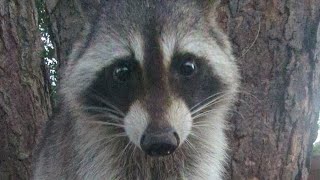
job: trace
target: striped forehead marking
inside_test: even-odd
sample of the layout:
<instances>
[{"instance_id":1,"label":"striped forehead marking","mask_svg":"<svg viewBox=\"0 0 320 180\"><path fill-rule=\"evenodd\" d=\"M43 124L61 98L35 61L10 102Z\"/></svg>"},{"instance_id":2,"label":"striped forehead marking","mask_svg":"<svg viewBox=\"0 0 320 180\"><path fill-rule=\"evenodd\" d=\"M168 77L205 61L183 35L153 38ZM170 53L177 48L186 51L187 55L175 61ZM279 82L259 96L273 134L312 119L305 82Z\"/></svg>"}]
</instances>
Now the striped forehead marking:
<instances>
[{"instance_id":1,"label":"striped forehead marking","mask_svg":"<svg viewBox=\"0 0 320 180\"><path fill-rule=\"evenodd\" d=\"M146 25L144 33L144 44L145 42L144 51L144 59L143 63L145 86L147 94L145 101L146 108L151 118L155 123L150 123L158 126L166 122L161 120L163 120L168 107L170 103L169 95L168 80L167 76L168 71L165 66L164 62L164 58L162 48L160 44L160 28L155 22L155 21L150 20Z\"/></svg>"},{"instance_id":2,"label":"striped forehead marking","mask_svg":"<svg viewBox=\"0 0 320 180\"><path fill-rule=\"evenodd\" d=\"M141 63L143 63L144 57L144 51L145 43L143 38L141 34L142 33L134 32L129 38L129 44L130 48L134 55L136 60Z\"/></svg>"}]
</instances>

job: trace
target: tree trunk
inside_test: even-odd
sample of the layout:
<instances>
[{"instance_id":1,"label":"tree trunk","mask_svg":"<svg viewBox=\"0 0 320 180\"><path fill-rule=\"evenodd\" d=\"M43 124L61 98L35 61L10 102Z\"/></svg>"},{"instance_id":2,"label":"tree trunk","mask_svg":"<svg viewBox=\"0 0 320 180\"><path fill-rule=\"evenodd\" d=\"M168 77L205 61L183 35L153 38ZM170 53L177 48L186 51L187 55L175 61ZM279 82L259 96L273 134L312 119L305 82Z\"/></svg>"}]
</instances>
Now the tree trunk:
<instances>
[{"instance_id":1,"label":"tree trunk","mask_svg":"<svg viewBox=\"0 0 320 180\"><path fill-rule=\"evenodd\" d=\"M84 15L81 11L80 5L78 0L45 0L46 4L46 8L50 15L50 22L51 20L50 28L53 34L52 40L56 48L56 54L59 61L59 67L62 67L66 61L68 56L71 52L72 45L76 40L78 36L83 30L85 27L85 19Z\"/></svg>"},{"instance_id":2,"label":"tree trunk","mask_svg":"<svg viewBox=\"0 0 320 180\"><path fill-rule=\"evenodd\" d=\"M320 90L319 86L320 80L320 28L319 24L320 16L320 0L267 1L243 0L224 0L219 15L219 20L225 29L229 33L242 74L242 86L240 94L240 100L236 108L237 112L231 120L231 126L229 134L232 151L229 165L230 179L277 179L281 180L292 179L307 179L313 142L316 138L320 104Z\"/></svg>"},{"instance_id":3,"label":"tree trunk","mask_svg":"<svg viewBox=\"0 0 320 180\"><path fill-rule=\"evenodd\" d=\"M254 180L261 179L307 179L313 142L317 133L317 123L320 105L320 63L320 29L319 25L320 15L320 0L296 0L286 1L274 0L270 1L264 0L259 1L253 0L222 0L221 8L219 7L218 20L230 37L242 74L242 87L234 115L230 121L230 130L228 131L231 149L229 167L229 179L250 179ZM50 13L58 56L62 62L66 60L76 36L84 26L83 19L85 15L81 13L76 0L62 1L48 1L47 7Z\"/></svg>"},{"instance_id":4,"label":"tree trunk","mask_svg":"<svg viewBox=\"0 0 320 180\"><path fill-rule=\"evenodd\" d=\"M38 140L39 135L39 131L44 121L47 120L51 109L50 100L48 91L47 82L44 77L44 64L40 56L41 51L40 40L40 34L38 31L37 12L34 0L23 1L1 0L0 3L0 99L0 180L13 179L28 179L31 173L32 150Z\"/></svg>"}]
</instances>

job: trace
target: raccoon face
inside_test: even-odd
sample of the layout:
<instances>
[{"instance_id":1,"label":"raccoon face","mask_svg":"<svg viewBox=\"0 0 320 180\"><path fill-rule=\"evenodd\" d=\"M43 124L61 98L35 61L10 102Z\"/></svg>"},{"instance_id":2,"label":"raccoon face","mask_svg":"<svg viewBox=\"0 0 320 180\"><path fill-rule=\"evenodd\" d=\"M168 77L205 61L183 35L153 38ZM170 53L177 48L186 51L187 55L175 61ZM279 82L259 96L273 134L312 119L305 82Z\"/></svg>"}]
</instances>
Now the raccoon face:
<instances>
[{"instance_id":1,"label":"raccoon face","mask_svg":"<svg viewBox=\"0 0 320 180\"><path fill-rule=\"evenodd\" d=\"M121 9L106 9L109 15L102 16L94 35L84 53L71 63L67 71L68 75L63 84L63 88L66 99L72 105L74 110L84 114L88 121L99 122L103 125L108 126L107 134L125 133L129 140L150 156L162 156L172 154L178 148L184 144L188 138L194 134L194 130L203 121L204 128L217 127L222 127L224 115L231 103L238 85L238 72L225 37L213 23L211 19L205 15L197 3L182 4L174 5L169 2L165 5L154 0L154 6L146 2L138 5L131 4L120 4ZM127 12L119 15L118 11Z\"/></svg>"}]
</instances>

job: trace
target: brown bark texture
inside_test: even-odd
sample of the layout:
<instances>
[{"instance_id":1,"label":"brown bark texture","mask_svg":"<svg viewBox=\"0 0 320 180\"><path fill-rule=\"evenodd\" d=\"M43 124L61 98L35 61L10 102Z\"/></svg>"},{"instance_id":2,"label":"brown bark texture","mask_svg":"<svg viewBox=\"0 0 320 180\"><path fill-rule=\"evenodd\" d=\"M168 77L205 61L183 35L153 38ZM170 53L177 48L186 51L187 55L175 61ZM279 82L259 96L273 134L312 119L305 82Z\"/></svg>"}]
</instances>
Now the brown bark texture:
<instances>
[{"instance_id":1,"label":"brown bark texture","mask_svg":"<svg viewBox=\"0 0 320 180\"><path fill-rule=\"evenodd\" d=\"M287 1L273 0L269 1L265 0L258 1L254 0L223 0L218 19L230 36L242 74L242 86L238 103L233 117L230 121L230 129L229 134L231 149L229 167L229 179L250 179L254 180L263 179L279 180L300 179L307 179L313 142L317 134L317 123L319 115L320 88L320 66L319 62L320 58L320 0L293 0Z\"/></svg>"},{"instance_id":2,"label":"brown bark texture","mask_svg":"<svg viewBox=\"0 0 320 180\"><path fill-rule=\"evenodd\" d=\"M47 82L44 77L44 64L40 55L42 49L40 42L40 33L38 30L37 13L34 0L23 1L9 0L0 0L0 180L15 179L29 179L31 171L32 150L38 140L40 129L44 121L47 120L51 108Z\"/></svg>"},{"instance_id":3,"label":"brown bark texture","mask_svg":"<svg viewBox=\"0 0 320 180\"><path fill-rule=\"evenodd\" d=\"M218 9L218 22L229 35L242 75L242 85L238 101L230 121L230 127L228 134L230 141L230 159L228 165L228 179L238 180L243 179L257 180L262 179L280 180L299 179L307 179L313 142L317 135L317 121L319 117L320 99L320 28L319 24L320 18L320 0L221 0L221 4ZM71 44L76 41L76 36L83 29L85 15L79 9L79 5L76 0L48 0L47 6L51 18L54 35L54 41L57 47L57 55L63 64L66 60L71 48Z\"/></svg>"}]
</instances>

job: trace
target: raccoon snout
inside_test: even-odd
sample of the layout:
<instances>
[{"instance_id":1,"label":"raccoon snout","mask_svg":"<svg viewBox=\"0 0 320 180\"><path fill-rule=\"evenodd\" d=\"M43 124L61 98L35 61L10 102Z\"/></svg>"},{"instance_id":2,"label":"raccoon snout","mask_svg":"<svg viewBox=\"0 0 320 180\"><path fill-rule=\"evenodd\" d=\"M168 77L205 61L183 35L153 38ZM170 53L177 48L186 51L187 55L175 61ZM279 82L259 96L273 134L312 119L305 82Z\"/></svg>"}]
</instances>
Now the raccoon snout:
<instances>
[{"instance_id":1,"label":"raccoon snout","mask_svg":"<svg viewBox=\"0 0 320 180\"><path fill-rule=\"evenodd\" d=\"M176 149L179 145L180 141L178 134L173 130L167 130L167 131L155 133L145 132L140 141L141 147L144 152L151 156L164 156L172 154Z\"/></svg>"}]
</instances>

